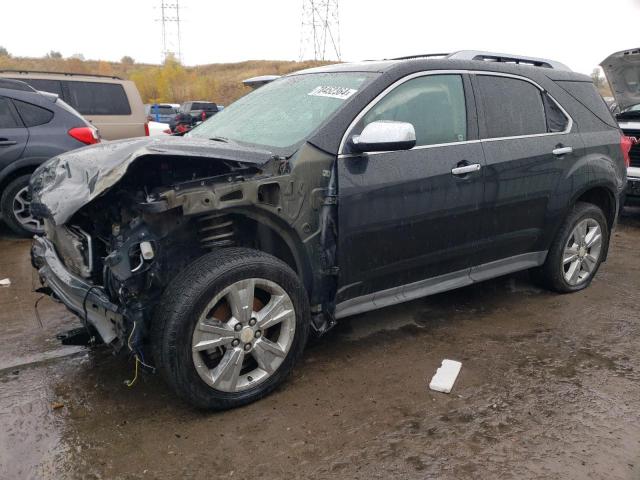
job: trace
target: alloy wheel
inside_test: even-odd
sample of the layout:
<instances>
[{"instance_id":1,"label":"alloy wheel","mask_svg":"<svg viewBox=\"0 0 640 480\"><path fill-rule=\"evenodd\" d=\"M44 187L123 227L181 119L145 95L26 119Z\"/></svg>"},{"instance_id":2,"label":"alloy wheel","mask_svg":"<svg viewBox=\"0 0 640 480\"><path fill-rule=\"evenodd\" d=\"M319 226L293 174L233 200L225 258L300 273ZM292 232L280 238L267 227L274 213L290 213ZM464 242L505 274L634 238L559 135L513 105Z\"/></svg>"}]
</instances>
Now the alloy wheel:
<instances>
[{"instance_id":1,"label":"alloy wheel","mask_svg":"<svg viewBox=\"0 0 640 480\"><path fill-rule=\"evenodd\" d=\"M600 258L602 247L602 230L599 223L590 217L582 220L575 226L568 239L564 250L562 266L565 280L568 284L573 286L578 285L586 281L590 278L598 264Z\"/></svg>"},{"instance_id":2,"label":"alloy wheel","mask_svg":"<svg viewBox=\"0 0 640 480\"><path fill-rule=\"evenodd\" d=\"M263 382L273 375L285 359L293 343L296 324L296 313L289 295L276 283L265 279L251 278L233 283L213 298L202 313L195 326L192 338L192 350L193 362L200 377L211 387L220 391L233 393L249 389Z\"/></svg>"},{"instance_id":3,"label":"alloy wheel","mask_svg":"<svg viewBox=\"0 0 640 480\"><path fill-rule=\"evenodd\" d=\"M27 186L19 190L15 196L12 203L12 211L15 218L26 230L35 233L43 232L43 221L34 217L31 213L31 197L29 191L29 187Z\"/></svg>"}]
</instances>

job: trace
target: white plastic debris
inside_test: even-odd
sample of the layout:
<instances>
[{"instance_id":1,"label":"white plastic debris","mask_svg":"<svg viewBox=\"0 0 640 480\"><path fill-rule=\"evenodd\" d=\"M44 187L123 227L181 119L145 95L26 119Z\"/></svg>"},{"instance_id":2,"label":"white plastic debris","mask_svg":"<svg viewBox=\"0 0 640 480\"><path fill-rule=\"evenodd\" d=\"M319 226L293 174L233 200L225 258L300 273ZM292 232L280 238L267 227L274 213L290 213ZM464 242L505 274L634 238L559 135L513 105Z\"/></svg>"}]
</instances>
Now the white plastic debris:
<instances>
[{"instance_id":1,"label":"white plastic debris","mask_svg":"<svg viewBox=\"0 0 640 480\"><path fill-rule=\"evenodd\" d=\"M155 254L154 251L153 247L149 241L144 241L140 243L140 248L142 256L145 260L149 260L153 259Z\"/></svg>"},{"instance_id":2,"label":"white plastic debris","mask_svg":"<svg viewBox=\"0 0 640 480\"><path fill-rule=\"evenodd\" d=\"M438 368L429 385L429 389L444 393L450 393L461 369L462 363L454 360L444 359L440 367Z\"/></svg>"},{"instance_id":3,"label":"white plastic debris","mask_svg":"<svg viewBox=\"0 0 640 480\"><path fill-rule=\"evenodd\" d=\"M9 278L5 278L0 280L0 286L4 286L7 287L11 285L11 282Z\"/></svg>"}]
</instances>

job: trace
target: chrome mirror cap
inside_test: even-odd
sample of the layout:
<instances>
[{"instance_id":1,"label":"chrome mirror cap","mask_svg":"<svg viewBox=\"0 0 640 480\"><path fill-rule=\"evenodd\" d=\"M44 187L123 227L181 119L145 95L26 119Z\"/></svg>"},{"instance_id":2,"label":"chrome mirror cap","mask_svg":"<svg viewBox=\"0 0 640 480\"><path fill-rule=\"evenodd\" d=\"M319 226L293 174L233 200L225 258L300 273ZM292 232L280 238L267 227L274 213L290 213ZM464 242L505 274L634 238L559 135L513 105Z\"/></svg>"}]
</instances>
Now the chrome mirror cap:
<instances>
[{"instance_id":1,"label":"chrome mirror cap","mask_svg":"<svg viewBox=\"0 0 640 480\"><path fill-rule=\"evenodd\" d=\"M374 121L365 127L360 135L354 135L352 138L353 147L360 152L409 150L415 146L416 140L415 130L412 124L407 122L389 121Z\"/></svg>"}]
</instances>

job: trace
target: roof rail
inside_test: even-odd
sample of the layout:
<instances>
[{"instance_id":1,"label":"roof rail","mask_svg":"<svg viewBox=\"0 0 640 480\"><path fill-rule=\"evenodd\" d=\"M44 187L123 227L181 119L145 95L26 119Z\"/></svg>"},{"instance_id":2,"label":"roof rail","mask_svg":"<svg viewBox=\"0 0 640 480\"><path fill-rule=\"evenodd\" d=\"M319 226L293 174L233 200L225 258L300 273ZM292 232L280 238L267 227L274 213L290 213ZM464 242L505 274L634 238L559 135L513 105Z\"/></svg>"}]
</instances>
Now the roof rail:
<instances>
[{"instance_id":1,"label":"roof rail","mask_svg":"<svg viewBox=\"0 0 640 480\"><path fill-rule=\"evenodd\" d=\"M571 71L569 67L559 62L547 59L510 54L470 50L464 50L451 53L443 53L421 54L394 58L390 60L408 60L426 58L440 58L458 60L473 60L489 62L508 63L554 69L558 70Z\"/></svg>"},{"instance_id":2,"label":"roof rail","mask_svg":"<svg viewBox=\"0 0 640 480\"><path fill-rule=\"evenodd\" d=\"M6 69L4 70L0 70L0 74L1 73L40 74L62 75L69 76L83 76L88 77L109 78L118 80L122 80L122 78L117 76L111 75L107 75L84 73L63 72L47 71L28 70L14 69Z\"/></svg>"},{"instance_id":3,"label":"roof rail","mask_svg":"<svg viewBox=\"0 0 640 480\"><path fill-rule=\"evenodd\" d=\"M420 54L416 55L404 56L390 59L393 60L407 60L425 58L446 58L451 54L447 53L433 53L429 54Z\"/></svg>"},{"instance_id":4,"label":"roof rail","mask_svg":"<svg viewBox=\"0 0 640 480\"><path fill-rule=\"evenodd\" d=\"M470 50L462 50L449 55L445 58L459 60L475 60L488 62L511 63L538 67L556 69L554 70L572 71L569 67L559 62L552 60L542 58L530 57L519 55Z\"/></svg>"}]
</instances>

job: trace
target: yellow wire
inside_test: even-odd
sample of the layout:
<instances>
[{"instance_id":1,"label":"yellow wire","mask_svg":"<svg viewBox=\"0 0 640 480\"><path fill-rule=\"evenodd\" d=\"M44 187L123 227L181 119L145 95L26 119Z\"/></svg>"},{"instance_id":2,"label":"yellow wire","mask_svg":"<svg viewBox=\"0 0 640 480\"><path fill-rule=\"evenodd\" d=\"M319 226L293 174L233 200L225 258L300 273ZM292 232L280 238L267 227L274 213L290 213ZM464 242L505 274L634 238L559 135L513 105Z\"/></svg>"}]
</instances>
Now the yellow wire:
<instances>
[{"instance_id":1,"label":"yellow wire","mask_svg":"<svg viewBox=\"0 0 640 480\"><path fill-rule=\"evenodd\" d=\"M138 370L139 360L137 354L135 357L135 374L133 379L125 381L125 384L129 387L133 387L137 380L138 376Z\"/></svg>"},{"instance_id":2,"label":"yellow wire","mask_svg":"<svg viewBox=\"0 0 640 480\"><path fill-rule=\"evenodd\" d=\"M135 355L135 371L134 378L131 380L126 380L125 383L128 387L134 387L132 386L136 383L138 376L138 366L140 361L137 354L133 354ZM133 353L133 350L131 346L131 339L136 327L136 322L134 321L133 327L127 341L127 344L131 352L132 351Z\"/></svg>"}]
</instances>

